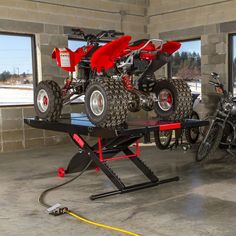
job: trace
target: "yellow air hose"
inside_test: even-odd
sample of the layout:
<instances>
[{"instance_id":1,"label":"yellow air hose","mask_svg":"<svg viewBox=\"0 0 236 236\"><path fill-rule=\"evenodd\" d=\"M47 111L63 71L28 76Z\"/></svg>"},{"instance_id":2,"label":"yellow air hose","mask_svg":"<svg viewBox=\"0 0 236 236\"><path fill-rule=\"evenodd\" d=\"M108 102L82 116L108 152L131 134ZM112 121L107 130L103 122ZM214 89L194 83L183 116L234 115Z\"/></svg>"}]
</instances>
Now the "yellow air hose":
<instances>
[{"instance_id":1,"label":"yellow air hose","mask_svg":"<svg viewBox=\"0 0 236 236\"><path fill-rule=\"evenodd\" d=\"M66 213L83 222L88 224L96 226L102 228L111 230L123 233L127 235L136 236L140 236L140 234L137 234L133 232L119 228L103 224L95 222L96 221L92 221L82 217L68 210L65 210L65 214Z\"/></svg>"},{"instance_id":2,"label":"yellow air hose","mask_svg":"<svg viewBox=\"0 0 236 236\"><path fill-rule=\"evenodd\" d=\"M131 232L130 231L115 227L99 223L89 220L78 215L69 210L65 207L61 208L59 208L59 212L58 214L54 214L53 210L50 214L55 215L60 215L65 213L85 223L96 226L102 228L111 230L122 233L127 235L136 236L140 236L140 234L138 234ZM47 193L48 193L59 188L68 184L79 178L88 168L92 162L91 159L88 164L85 167L78 175L67 181L63 183L45 190L46 191L43 191L39 197L39 203L43 206L47 208L53 207L45 202L44 199Z\"/></svg>"}]
</instances>

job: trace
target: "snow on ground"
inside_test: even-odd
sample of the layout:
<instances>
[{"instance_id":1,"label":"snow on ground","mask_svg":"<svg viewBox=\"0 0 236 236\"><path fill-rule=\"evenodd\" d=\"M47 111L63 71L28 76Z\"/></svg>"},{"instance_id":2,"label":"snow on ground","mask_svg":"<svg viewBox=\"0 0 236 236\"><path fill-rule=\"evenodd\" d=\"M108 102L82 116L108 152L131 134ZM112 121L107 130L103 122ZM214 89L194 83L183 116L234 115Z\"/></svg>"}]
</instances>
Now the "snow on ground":
<instances>
[{"instance_id":1,"label":"snow on ground","mask_svg":"<svg viewBox=\"0 0 236 236\"><path fill-rule=\"evenodd\" d=\"M1 88L0 86L0 106L19 105L28 105L33 104L33 89L19 88L21 89L13 88Z\"/></svg>"},{"instance_id":2,"label":"snow on ground","mask_svg":"<svg viewBox=\"0 0 236 236\"><path fill-rule=\"evenodd\" d=\"M187 82L190 88L193 93L197 93L201 94L201 82Z\"/></svg>"},{"instance_id":3,"label":"snow on ground","mask_svg":"<svg viewBox=\"0 0 236 236\"><path fill-rule=\"evenodd\" d=\"M32 85L24 85L15 87L5 86L0 86L0 106L19 105L29 105L33 104L33 89ZM188 82L189 85L192 92L193 92L201 93L201 83L199 82ZM79 99L78 99L74 102L82 102L84 98L84 96Z\"/></svg>"}]
</instances>

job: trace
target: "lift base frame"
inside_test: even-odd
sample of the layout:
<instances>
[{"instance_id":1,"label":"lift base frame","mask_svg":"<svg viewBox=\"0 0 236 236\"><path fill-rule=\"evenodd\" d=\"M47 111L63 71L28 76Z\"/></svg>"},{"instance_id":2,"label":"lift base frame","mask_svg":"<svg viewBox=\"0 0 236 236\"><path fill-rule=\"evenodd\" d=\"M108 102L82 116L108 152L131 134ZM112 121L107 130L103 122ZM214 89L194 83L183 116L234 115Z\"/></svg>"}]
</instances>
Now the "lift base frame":
<instances>
[{"instance_id":1,"label":"lift base frame","mask_svg":"<svg viewBox=\"0 0 236 236\"><path fill-rule=\"evenodd\" d=\"M116 190L93 195L89 196L91 200L102 198L113 195L126 193L152 187L162 184L180 180L178 176L162 180L160 180L153 172L139 157L140 153L138 141L143 138L145 142L150 142L150 136L152 132L158 129L161 130L175 130L208 125L208 121L191 120L187 120L183 123L178 122L156 121L141 121L131 122L115 129L99 128L90 123L88 119L84 114L72 113L73 114L63 116L61 119L56 122L52 122L35 118L26 118L23 122L35 128L50 130L68 133L79 149L79 150L70 161L66 170L66 173L71 173L81 171L88 163L91 159L93 160L92 167L97 167L109 178L116 188ZM124 184L120 178L112 169L108 164L109 161L121 159L128 158L146 177L149 181L127 186ZM97 137L98 139L97 143L91 146L81 135ZM132 144L136 144L136 152L132 151L131 146ZM116 155L121 152L125 153L122 157Z\"/></svg>"}]
</instances>

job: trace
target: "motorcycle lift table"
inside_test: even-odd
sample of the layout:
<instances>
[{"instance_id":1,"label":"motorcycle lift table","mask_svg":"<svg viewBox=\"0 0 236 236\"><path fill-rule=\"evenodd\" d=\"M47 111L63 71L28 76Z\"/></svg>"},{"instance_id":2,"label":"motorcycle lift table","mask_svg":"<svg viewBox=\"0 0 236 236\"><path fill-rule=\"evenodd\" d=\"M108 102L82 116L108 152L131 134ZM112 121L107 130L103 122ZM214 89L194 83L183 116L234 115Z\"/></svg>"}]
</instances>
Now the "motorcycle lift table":
<instances>
[{"instance_id":1,"label":"motorcycle lift table","mask_svg":"<svg viewBox=\"0 0 236 236\"><path fill-rule=\"evenodd\" d=\"M92 158L92 168L97 167L106 175L115 186L117 190L107 192L99 194L91 195L89 199L93 200L117 194L121 194L151 187L179 180L178 176L162 180L160 180L146 164L139 158L140 154L139 140L144 137L144 142L150 142L150 134L156 130L164 131L165 130L178 130L208 125L208 121L192 120L187 120L182 123L178 122L156 121L138 121L128 122L125 126L114 129L95 127L88 119L86 115L77 113L73 113L62 116L58 121L53 122L36 118L27 118L23 121L30 126L36 128L48 130L68 133L79 149L78 153L76 153L70 161L66 170L65 173L74 173L82 170L89 162ZM128 186L125 185L119 177L108 164L108 161L117 160L123 158L127 158L147 177L149 181ZM97 137L97 143L91 146L81 135L86 136ZM134 152L130 146L134 144L136 147ZM118 156L116 155L122 151L125 155Z\"/></svg>"}]
</instances>

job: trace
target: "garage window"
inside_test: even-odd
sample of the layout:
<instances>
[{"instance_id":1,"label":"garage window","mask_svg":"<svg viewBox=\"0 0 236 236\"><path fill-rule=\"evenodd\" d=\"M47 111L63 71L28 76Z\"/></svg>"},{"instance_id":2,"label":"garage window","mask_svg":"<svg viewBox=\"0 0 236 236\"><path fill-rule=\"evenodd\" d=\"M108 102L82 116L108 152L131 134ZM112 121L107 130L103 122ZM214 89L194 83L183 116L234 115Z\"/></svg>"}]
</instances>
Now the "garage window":
<instances>
[{"instance_id":1,"label":"garage window","mask_svg":"<svg viewBox=\"0 0 236 236\"><path fill-rule=\"evenodd\" d=\"M33 85L36 79L33 72L34 40L33 36L21 35L4 34L0 34L0 106L30 105L33 104Z\"/></svg>"},{"instance_id":2,"label":"garage window","mask_svg":"<svg viewBox=\"0 0 236 236\"><path fill-rule=\"evenodd\" d=\"M68 48L72 50L73 51L74 51L79 48L84 46L88 43L87 42L83 40L73 39L69 39L68 42ZM108 42L109 41L105 42L107 41L102 41L98 43L100 44L98 45L102 45L101 46Z\"/></svg>"},{"instance_id":3,"label":"garage window","mask_svg":"<svg viewBox=\"0 0 236 236\"><path fill-rule=\"evenodd\" d=\"M230 37L229 43L230 41L229 50L229 79L230 77L229 85L229 89L232 93L233 91L234 96L236 96L236 34L232 35Z\"/></svg>"},{"instance_id":4,"label":"garage window","mask_svg":"<svg viewBox=\"0 0 236 236\"><path fill-rule=\"evenodd\" d=\"M195 40L181 41L181 47L177 52L173 54L171 62L168 67L168 76L170 77L177 78L181 78L185 79L188 83L193 93L201 93L201 41L199 39Z\"/></svg>"},{"instance_id":5,"label":"garage window","mask_svg":"<svg viewBox=\"0 0 236 236\"><path fill-rule=\"evenodd\" d=\"M68 42L68 48L72 50L73 51L74 51L78 48L82 47L86 45L86 41L80 40L75 40L69 39Z\"/></svg>"}]
</instances>

